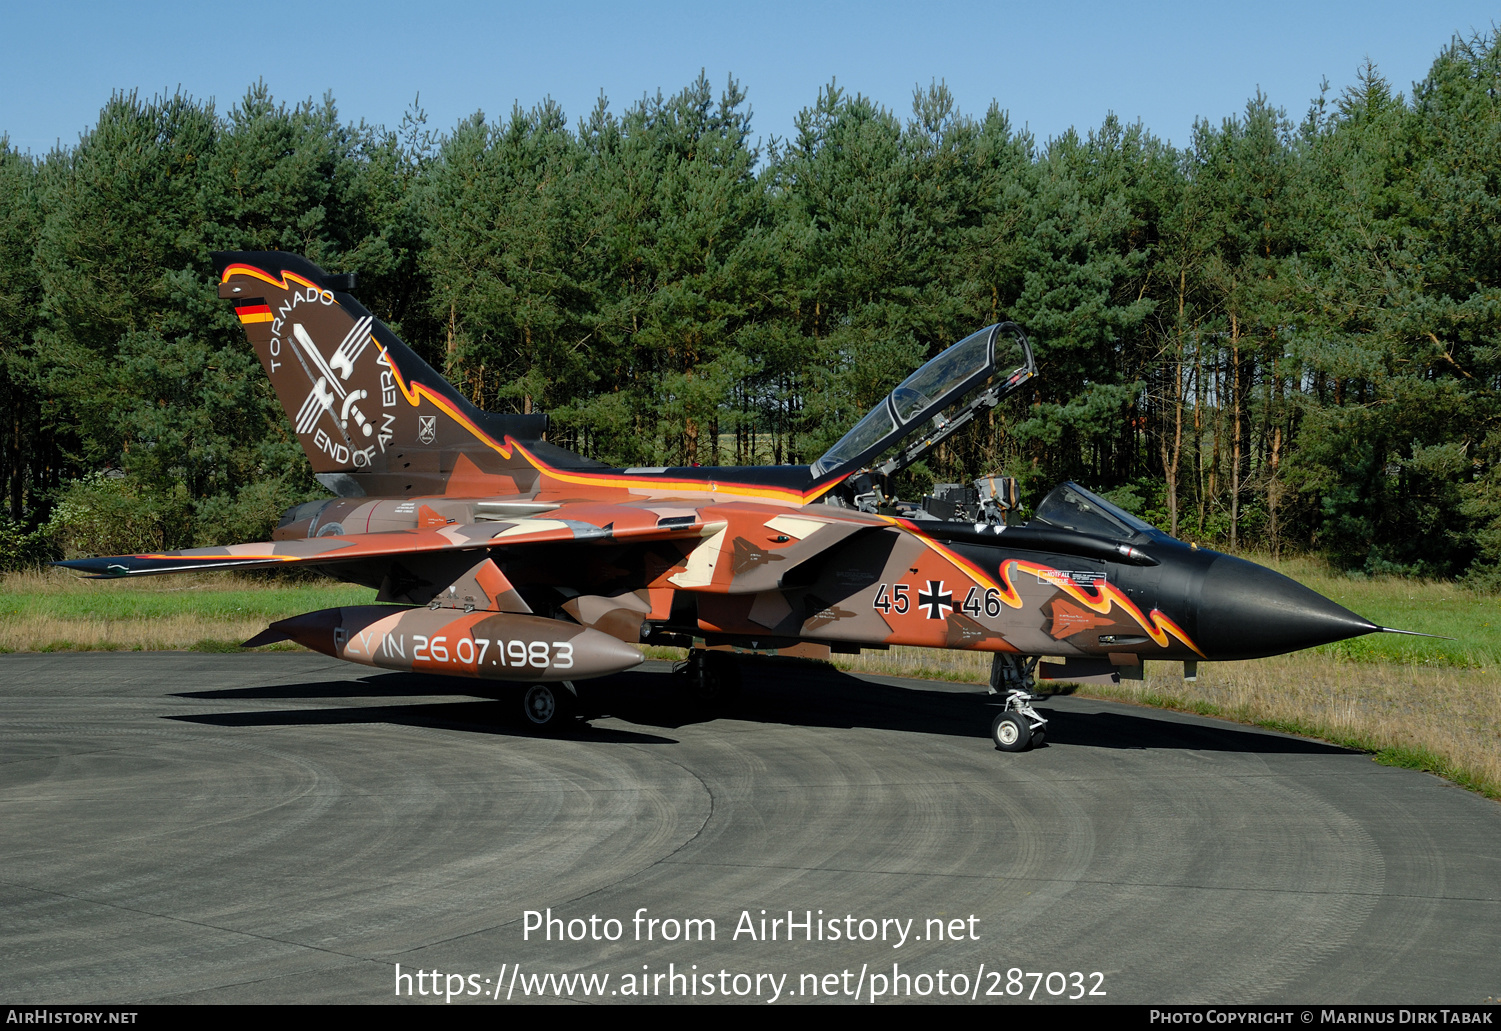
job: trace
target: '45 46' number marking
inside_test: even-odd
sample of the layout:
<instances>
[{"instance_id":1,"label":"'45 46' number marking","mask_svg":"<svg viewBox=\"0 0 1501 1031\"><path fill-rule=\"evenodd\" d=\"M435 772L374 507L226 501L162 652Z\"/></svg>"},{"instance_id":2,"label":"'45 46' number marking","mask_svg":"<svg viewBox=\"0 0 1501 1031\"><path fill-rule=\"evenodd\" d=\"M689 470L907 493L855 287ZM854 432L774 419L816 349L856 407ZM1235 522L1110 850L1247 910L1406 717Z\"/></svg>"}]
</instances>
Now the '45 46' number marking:
<instances>
[{"instance_id":1,"label":"'45 46' number marking","mask_svg":"<svg viewBox=\"0 0 1501 1031\"><path fill-rule=\"evenodd\" d=\"M910 611L912 587L905 583L880 583L872 607L886 614L896 613L900 616ZM1001 614L1002 606L999 589L987 588L982 591L978 586L971 586L959 609L974 618L978 618L982 615L993 619Z\"/></svg>"}]
</instances>

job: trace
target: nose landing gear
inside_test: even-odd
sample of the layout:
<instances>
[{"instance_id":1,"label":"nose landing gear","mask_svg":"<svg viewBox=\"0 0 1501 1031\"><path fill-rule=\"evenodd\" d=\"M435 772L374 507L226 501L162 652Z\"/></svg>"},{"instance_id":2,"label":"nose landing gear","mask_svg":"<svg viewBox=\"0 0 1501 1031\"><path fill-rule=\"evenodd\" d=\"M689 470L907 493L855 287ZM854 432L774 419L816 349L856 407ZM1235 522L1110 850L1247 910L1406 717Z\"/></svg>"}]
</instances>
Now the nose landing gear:
<instances>
[{"instance_id":1,"label":"nose landing gear","mask_svg":"<svg viewBox=\"0 0 1501 1031\"><path fill-rule=\"evenodd\" d=\"M1037 661L1035 657L997 653L993 657L990 681L991 694L1006 693L1003 707L992 723L991 735L998 751L1019 752L1042 745L1045 741L1045 728L1048 721L1039 715L1031 704L1035 697L1029 692L1034 683L1033 675Z\"/></svg>"}]
</instances>

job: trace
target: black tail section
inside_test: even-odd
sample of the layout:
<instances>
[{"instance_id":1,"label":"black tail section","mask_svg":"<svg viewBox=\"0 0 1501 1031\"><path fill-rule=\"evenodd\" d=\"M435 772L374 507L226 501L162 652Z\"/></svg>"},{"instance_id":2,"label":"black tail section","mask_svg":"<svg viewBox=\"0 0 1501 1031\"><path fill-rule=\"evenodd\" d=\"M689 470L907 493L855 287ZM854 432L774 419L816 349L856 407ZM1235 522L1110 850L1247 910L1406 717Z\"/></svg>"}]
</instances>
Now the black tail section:
<instances>
[{"instance_id":1,"label":"black tail section","mask_svg":"<svg viewBox=\"0 0 1501 1031\"><path fill-rule=\"evenodd\" d=\"M330 275L306 259L286 252L215 252L220 297L235 300L236 311L321 482L340 495L503 494L531 490L538 473L506 440L539 441L547 428L547 415L503 415L480 411L352 297L353 275Z\"/></svg>"}]
</instances>

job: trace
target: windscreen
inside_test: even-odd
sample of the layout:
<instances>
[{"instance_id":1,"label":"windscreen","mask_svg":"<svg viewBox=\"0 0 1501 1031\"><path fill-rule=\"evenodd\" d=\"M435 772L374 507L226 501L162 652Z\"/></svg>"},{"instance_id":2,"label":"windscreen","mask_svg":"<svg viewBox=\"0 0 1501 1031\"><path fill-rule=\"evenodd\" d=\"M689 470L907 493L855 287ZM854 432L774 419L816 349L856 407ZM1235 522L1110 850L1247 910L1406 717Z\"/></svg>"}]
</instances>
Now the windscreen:
<instances>
[{"instance_id":1,"label":"windscreen","mask_svg":"<svg viewBox=\"0 0 1501 1031\"><path fill-rule=\"evenodd\" d=\"M1155 530L1152 526L1072 482L1068 482L1054 489L1038 506L1032 521L1118 540L1130 540L1142 533L1150 533Z\"/></svg>"}]
</instances>

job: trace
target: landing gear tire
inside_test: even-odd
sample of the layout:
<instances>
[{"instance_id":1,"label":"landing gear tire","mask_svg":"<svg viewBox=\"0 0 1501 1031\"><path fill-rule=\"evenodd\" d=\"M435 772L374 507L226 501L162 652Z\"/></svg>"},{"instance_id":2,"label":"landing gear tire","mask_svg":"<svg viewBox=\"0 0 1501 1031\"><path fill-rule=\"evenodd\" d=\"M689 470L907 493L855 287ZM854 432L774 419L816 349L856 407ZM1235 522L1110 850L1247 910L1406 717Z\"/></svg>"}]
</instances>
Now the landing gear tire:
<instances>
[{"instance_id":1,"label":"landing gear tire","mask_svg":"<svg viewBox=\"0 0 1501 1031\"><path fill-rule=\"evenodd\" d=\"M1006 711L998 715L992 724L991 733L996 749L1007 752L1020 752L1026 750L1032 743L1033 733L1026 717L1016 712Z\"/></svg>"},{"instance_id":2,"label":"landing gear tire","mask_svg":"<svg viewBox=\"0 0 1501 1031\"><path fill-rule=\"evenodd\" d=\"M1034 749L1045 746L1046 735L1044 727L1038 727L1032 731L1030 742L1030 747Z\"/></svg>"},{"instance_id":3,"label":"landing gear tire","mask_svg":"<svg viewBox=\"0 0 1501 1031\"><path fill-rule=\"evenodd\" d=\"M574 696L565 684L539 683L526 687L521 697L523 714L527 722L535 729L554 732L571 722Z\"/></svg>"}]
</instances>

